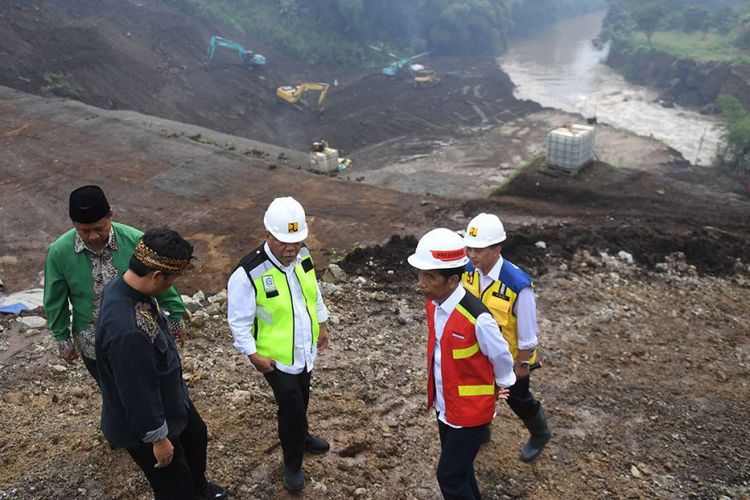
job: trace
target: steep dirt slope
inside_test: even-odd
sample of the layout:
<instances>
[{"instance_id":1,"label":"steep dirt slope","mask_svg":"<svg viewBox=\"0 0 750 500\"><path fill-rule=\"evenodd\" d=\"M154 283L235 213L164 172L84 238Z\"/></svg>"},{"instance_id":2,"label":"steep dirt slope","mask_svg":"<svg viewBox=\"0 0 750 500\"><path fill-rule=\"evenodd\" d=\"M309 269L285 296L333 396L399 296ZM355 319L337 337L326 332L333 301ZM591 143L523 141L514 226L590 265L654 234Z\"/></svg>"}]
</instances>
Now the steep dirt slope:
<instances>
[{"instance_id":1,"label":"steep dirt slope","mask_svg":"<svg viewBox=\"0 0 750 500\"><path fill-rule=\"evenodd\" d=\"M512 84L491 59L471 61L437 59L424 61L437 69L443 81L435 88L418 90L407 80L388 80L378 68L360 69L306 66L252 39L251 35L240 35L206 20L195 19L154 0L85 0L31 1L9 0L0 4L0 84L33 93L65 95L105 109L129 109L306 151L311 140L324 136L337 146L350 151L389 139L414 138L424 141L461 132L462 127L494 125L532 106L516 102L512 95ZM307 81L333 82L336 78L341 84L331 90L322 117L310 108L303 110L278 102L275 93L277 86ZM257 71L241 66L235 53L220 48L216 61L208 65L206 51L211 34L224 34L269 57L267 66Z\"/></svg>"},{"instance_id":2,"label":"steep dirt slope","mask_svg":"<svg viewBox=\"0 0 750 500\"><path fill-rule=\"evenodd\" d=\"M395 191L308 173L298 168L305 155L259 143L215 134L208 130L128 112L106 112L72 101L48 100L0 87L0 211L0 273L9 292L34 286L48 244L70 227L66 206L69 191L88 182L103 185L114 208L116 220L142 228L168 225L180 231L196 245L198 259L194 286L220 290L239 259L263 240L262 214L273 197L293 195L305 206L312 228L308 243L322 262L328 249L346 249L356 242L374 243L385 239L394 232L427 225L419 198L407 197Z\"/></svg>"}]
</instances>

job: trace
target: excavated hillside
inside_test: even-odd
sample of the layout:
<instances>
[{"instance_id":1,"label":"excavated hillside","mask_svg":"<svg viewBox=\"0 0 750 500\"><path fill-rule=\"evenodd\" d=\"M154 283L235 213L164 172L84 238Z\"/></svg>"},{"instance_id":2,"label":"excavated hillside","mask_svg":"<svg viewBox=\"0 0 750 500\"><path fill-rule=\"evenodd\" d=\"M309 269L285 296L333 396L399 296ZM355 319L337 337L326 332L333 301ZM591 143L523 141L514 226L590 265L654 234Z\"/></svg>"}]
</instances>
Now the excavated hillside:
<instances>
[{"instance_id":1,"label":"excavated hillside","mask_svg":"<svg viewBox=\"0 0 750 500\"><path fill-rule=\"evenodd\" d=\"M513 100L511 82L490 59L465 62L442 60L428 61L441 76L440 86L419 90L407 81L390 81L375 68L364 70L304 65L253 39L250 35L240 35L207 20L193 19L172 7L153 0L78 0L34 1L7 0L0 7L0 84L35 94L64 95L104 109L128 109L296 149L307 150L311 141L326 137L332 144L349 151L390 138L446 136L454 134L459 126L502 121L524 109L535 108ZM336 79L341 84L331 89L321 117L311 106L303 110L277 102L276 87L307 81L332 82ZM236 53L219 47L215 61L208 63L207 52L209 38L215 34L234 39L268 58L268 64L260 70L242 66ZM311 105L318 98L310 95Z\"/></svg>"},{"instance_id":2,"label":"excavated hillside","mask_svg":"<svg viewBox=\"0 0 750 500\"><path fill-rule=\"evenodd\" d=\"M377 70L311 67L220 26L152 0L4 0L0 5L0 282L9 293L37 286L47 244L70 227L66 207L69 190L89 182L104 186L119 221L139 227L172 226L196 245L196 267L177 284L194 298L195 318L182 357L191 394L209 427L209 476L228 487L233 498L283 498L272 394L260 376L233 349L221 291L238 260L263 239L262 214L271 198L292 194L305 205L312 233L307 242L322 275L329 262L338 262L347 274L321 286L331 312L332 347L316 363L310 412L313 429L332 440L332 453L306 460L307 498L440 498L433 470L439 453L433 416L423 411L425 384L425 329L422 299L414 292L415 274L405 261L421 234L438 225L460 230L481 210L500 214L509 234L503 254L536 277L544 369L534 373L532 388L547 408L554 436L543 456L530 466L516 460L525 432L510 411L500 404L492 442L481 451L477 461L478 481L486 498L750 498L750 467L747 408L750 401L750 202L746 177L688 165L663 144L600 125L597 131L599 160L575 177L561 177L530 161L542 152L546 130L578 118L514 99L512 83L493 60L432 58L426 62L442 76L439 86L419 90L404 81L387 81ZM150 498L148 485L126 455L105 445L98 426L100 395L84 369L58 360L41 310L0 317L0 499ZM338 81L322 114L276 103L275 87L301 80ZM356 159L351 170L332 178L305 172L307 143L323 136ZM268 67L250 71L224 50L210 65L205 56L211 34L233 38L268 57Z\"/></svg>"}]
</instances>

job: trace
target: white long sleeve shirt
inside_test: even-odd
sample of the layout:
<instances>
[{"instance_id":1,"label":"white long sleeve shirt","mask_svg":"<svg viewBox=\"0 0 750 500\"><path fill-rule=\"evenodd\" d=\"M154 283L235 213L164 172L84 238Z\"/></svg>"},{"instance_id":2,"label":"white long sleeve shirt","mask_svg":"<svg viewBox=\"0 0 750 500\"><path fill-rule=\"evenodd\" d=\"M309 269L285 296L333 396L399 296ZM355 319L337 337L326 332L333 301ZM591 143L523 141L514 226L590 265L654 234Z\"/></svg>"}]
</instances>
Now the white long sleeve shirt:
<instances>
[{"instance_id":1,"label":"white long sleeve shirt","mask_svg":"<svg viewBox=\"0 0 750 500\"><path fill-rule=\"evenodd\" d=\"M524 350L532 349L538 345L537 333L538 329L536 310L536 295L531 287L526 287L519 293L514 306L514 313L517 319L518 339L518 350ZM490 285L499 280L500 273L504 262L502 255L486 276L481 269L477 268L480 279L480 293L483 293Z\"/></svg>"},{"instance_id":2,"label":"white long sleeve shirt","mask_svg":"<svg viewBox=\"0 0 750 500\"><path fill-rule=\"evenodd\" d=\"M502 335L496 322L489 312L477 316L475 324L475 332L480 350L489 360L492 364L496 385L503 388L511 387L516 381L513 359L506 342ZM466 292L460 283L456 290L444 301L440 304L434 301L435 307L434 323L435 331L435 341L433 365L435 384L435 400L434 404L440 420L451 427L459 428L445 418L445 400L443 390L441 367L441 354L440 343L446 322L458 304L463 298Z\"/></svg>"},{"instance_id":3,"label":"white long sleeve shirt","mask_svg":"<svg viewBox=\"0 0 750 500\"><path fill-rule=\"evenodd\" d=\"M273 254L266 243L264 249L270 260L286 275L292 297L294 320L294 336L295 342L293 364L287 365L276 361L276 368L286 373L297 374L312 370L317 353L317 346L312 343L312 326L299 280L294 272L294 267L303 259L298 255L289 266L283 266ZM235 348L241 353L249 356L258 352L253 334L253 325L256 313L256 305L255 290L244 268L239 267L230 277L228 284L227 315L228 323L233 335ZM319 324L328 320L328 312L318 287L317 317Z\"/></svg>"}]
</instances>

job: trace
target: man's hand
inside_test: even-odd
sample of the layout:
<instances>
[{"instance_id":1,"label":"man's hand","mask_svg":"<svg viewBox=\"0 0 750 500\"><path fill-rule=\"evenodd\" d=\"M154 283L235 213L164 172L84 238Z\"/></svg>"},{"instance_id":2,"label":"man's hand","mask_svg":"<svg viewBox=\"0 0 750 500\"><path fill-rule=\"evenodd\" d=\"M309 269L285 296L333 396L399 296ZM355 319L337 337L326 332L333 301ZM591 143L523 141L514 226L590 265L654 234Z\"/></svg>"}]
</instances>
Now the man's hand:
<instances>
[{"instance_id":1,"label":"man's hand","mask_svg":"<svg viewBox=\"0 0 750 500\"><path fill-rule=\"evenodd\" d=\"M184 345L187 329L187 321L184 319L168 323L170 327L170 332L172 336L182 349Z\"/></svg>"},{"instance_id":2,"label":"man's hand","mask_svg":"<svg viewBox=\"0 0 750 500\"><path fill-rule=\"evenodd\" d=\"M501 400L499 399L507 400L509 396L509 389L503 388L500 387L496 385L495 388L495 394L496 400Z\"/></svg>"},{"instance_id":3,"label":"man's hand","mask_svg":"<svg viewBox=\"0 0 750 500\"><path fill-rule=\"evenodd\" d=\"M318 339L318 345L319 349L326 349L329 345L330 340L328 331L327 324L323 323L324 324L320 324L320 327Z\"/></svg>"},{"instance_id":4,"label":"man's hand","mask_svg":"<svg viewBox=\"0 0 750 500\"><path fill-rule=\"evenodd\" d=\"M516 362L514 365L514 372L515 374L517 379L529 378L530 372L529 367L525 368L521 366L520 362Z\"/></svg>"},{"instance_id":5,"label":"man's hand","mask_svg":"<svg viewBox=\"0 0 750 500\"><path fill-rule=\"evenodd\" d=\"M259 355L256 353L249 356L250 361L258 371L264 374L270 373L275 370L275 362L273 359Z\"/></svg>"},{"instance_id":6,"label":"man's hand","mask_svg":"<svg viewBox=\"0 0 750 500\"><path fill-rule=\"evenodd\" d=\"M164 468L169 466L173 458L174 450L173 445L167 437L153 443L153 453L157 463L153 466L156 468Z\"/></svg>"},{"instance_id":7,"label":"man's hand","mask_svg":"<svg viewBox=\"0 0 750 500\"><path fill-rule=\"evenodd\" d=\"M59 351L58 353L60 358L70 364L75 364L75 362L78 357L76 350L72 342L67 341L65 342L60 342L58 346Z\"/></svg>"}]
</instances>

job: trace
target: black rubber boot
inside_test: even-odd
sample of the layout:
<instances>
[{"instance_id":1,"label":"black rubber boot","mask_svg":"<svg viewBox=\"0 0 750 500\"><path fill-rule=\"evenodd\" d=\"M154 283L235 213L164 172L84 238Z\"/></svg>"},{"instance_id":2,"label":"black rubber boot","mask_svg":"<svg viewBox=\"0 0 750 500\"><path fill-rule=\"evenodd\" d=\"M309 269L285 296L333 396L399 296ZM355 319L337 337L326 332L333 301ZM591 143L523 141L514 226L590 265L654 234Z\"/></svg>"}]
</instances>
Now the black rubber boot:
<instances>
[{"instance_id":1,"label":"black rubber boot","mask_svg":"<svg viewBox=\"0 0 750 500\"><path fill-rule=\"evenodd\" d=\"M531 434L530 438L523 448L519 459L524 462L530 462L537 458L551 437L551 433L547 424L546 415L543 408L541 406L538 412L534 417L523 421L525 425Z\"/></svg>"},{"instance_id":2,"label":"black rubber boot","mask_svg":"<svg viewBox=\"0 0 750 500\"><path fill-rule=\"evenodd\" d=\"M198 495L199 500L223 500L228 498L228 493L225 488L213 483L209 482L203 492Z\"/></svg>"},{"instance_id":3,"label":"black rubber boot","mask_svg":"<svg viewBox=\"0 0 750 500\"><path fill-rule=\"evenodd\" d=\"M325 440L321 438L309 435L305 438L305 450L310 453L315 454L324 454L330 450L330 444Z\"/></svg>"},{"instance_id":4,"label":"black rubber boot","mask_svg":"<svg viewBox=\"0 0 750 500\"><path fill-rule=\"evenodd\" d=\"M290 491L298 491L303 489L305 485L305 481L304 474L301 468L298 469L285 466L283 474L283 483L285 488Z\"/></svg>"}]
</instances>

